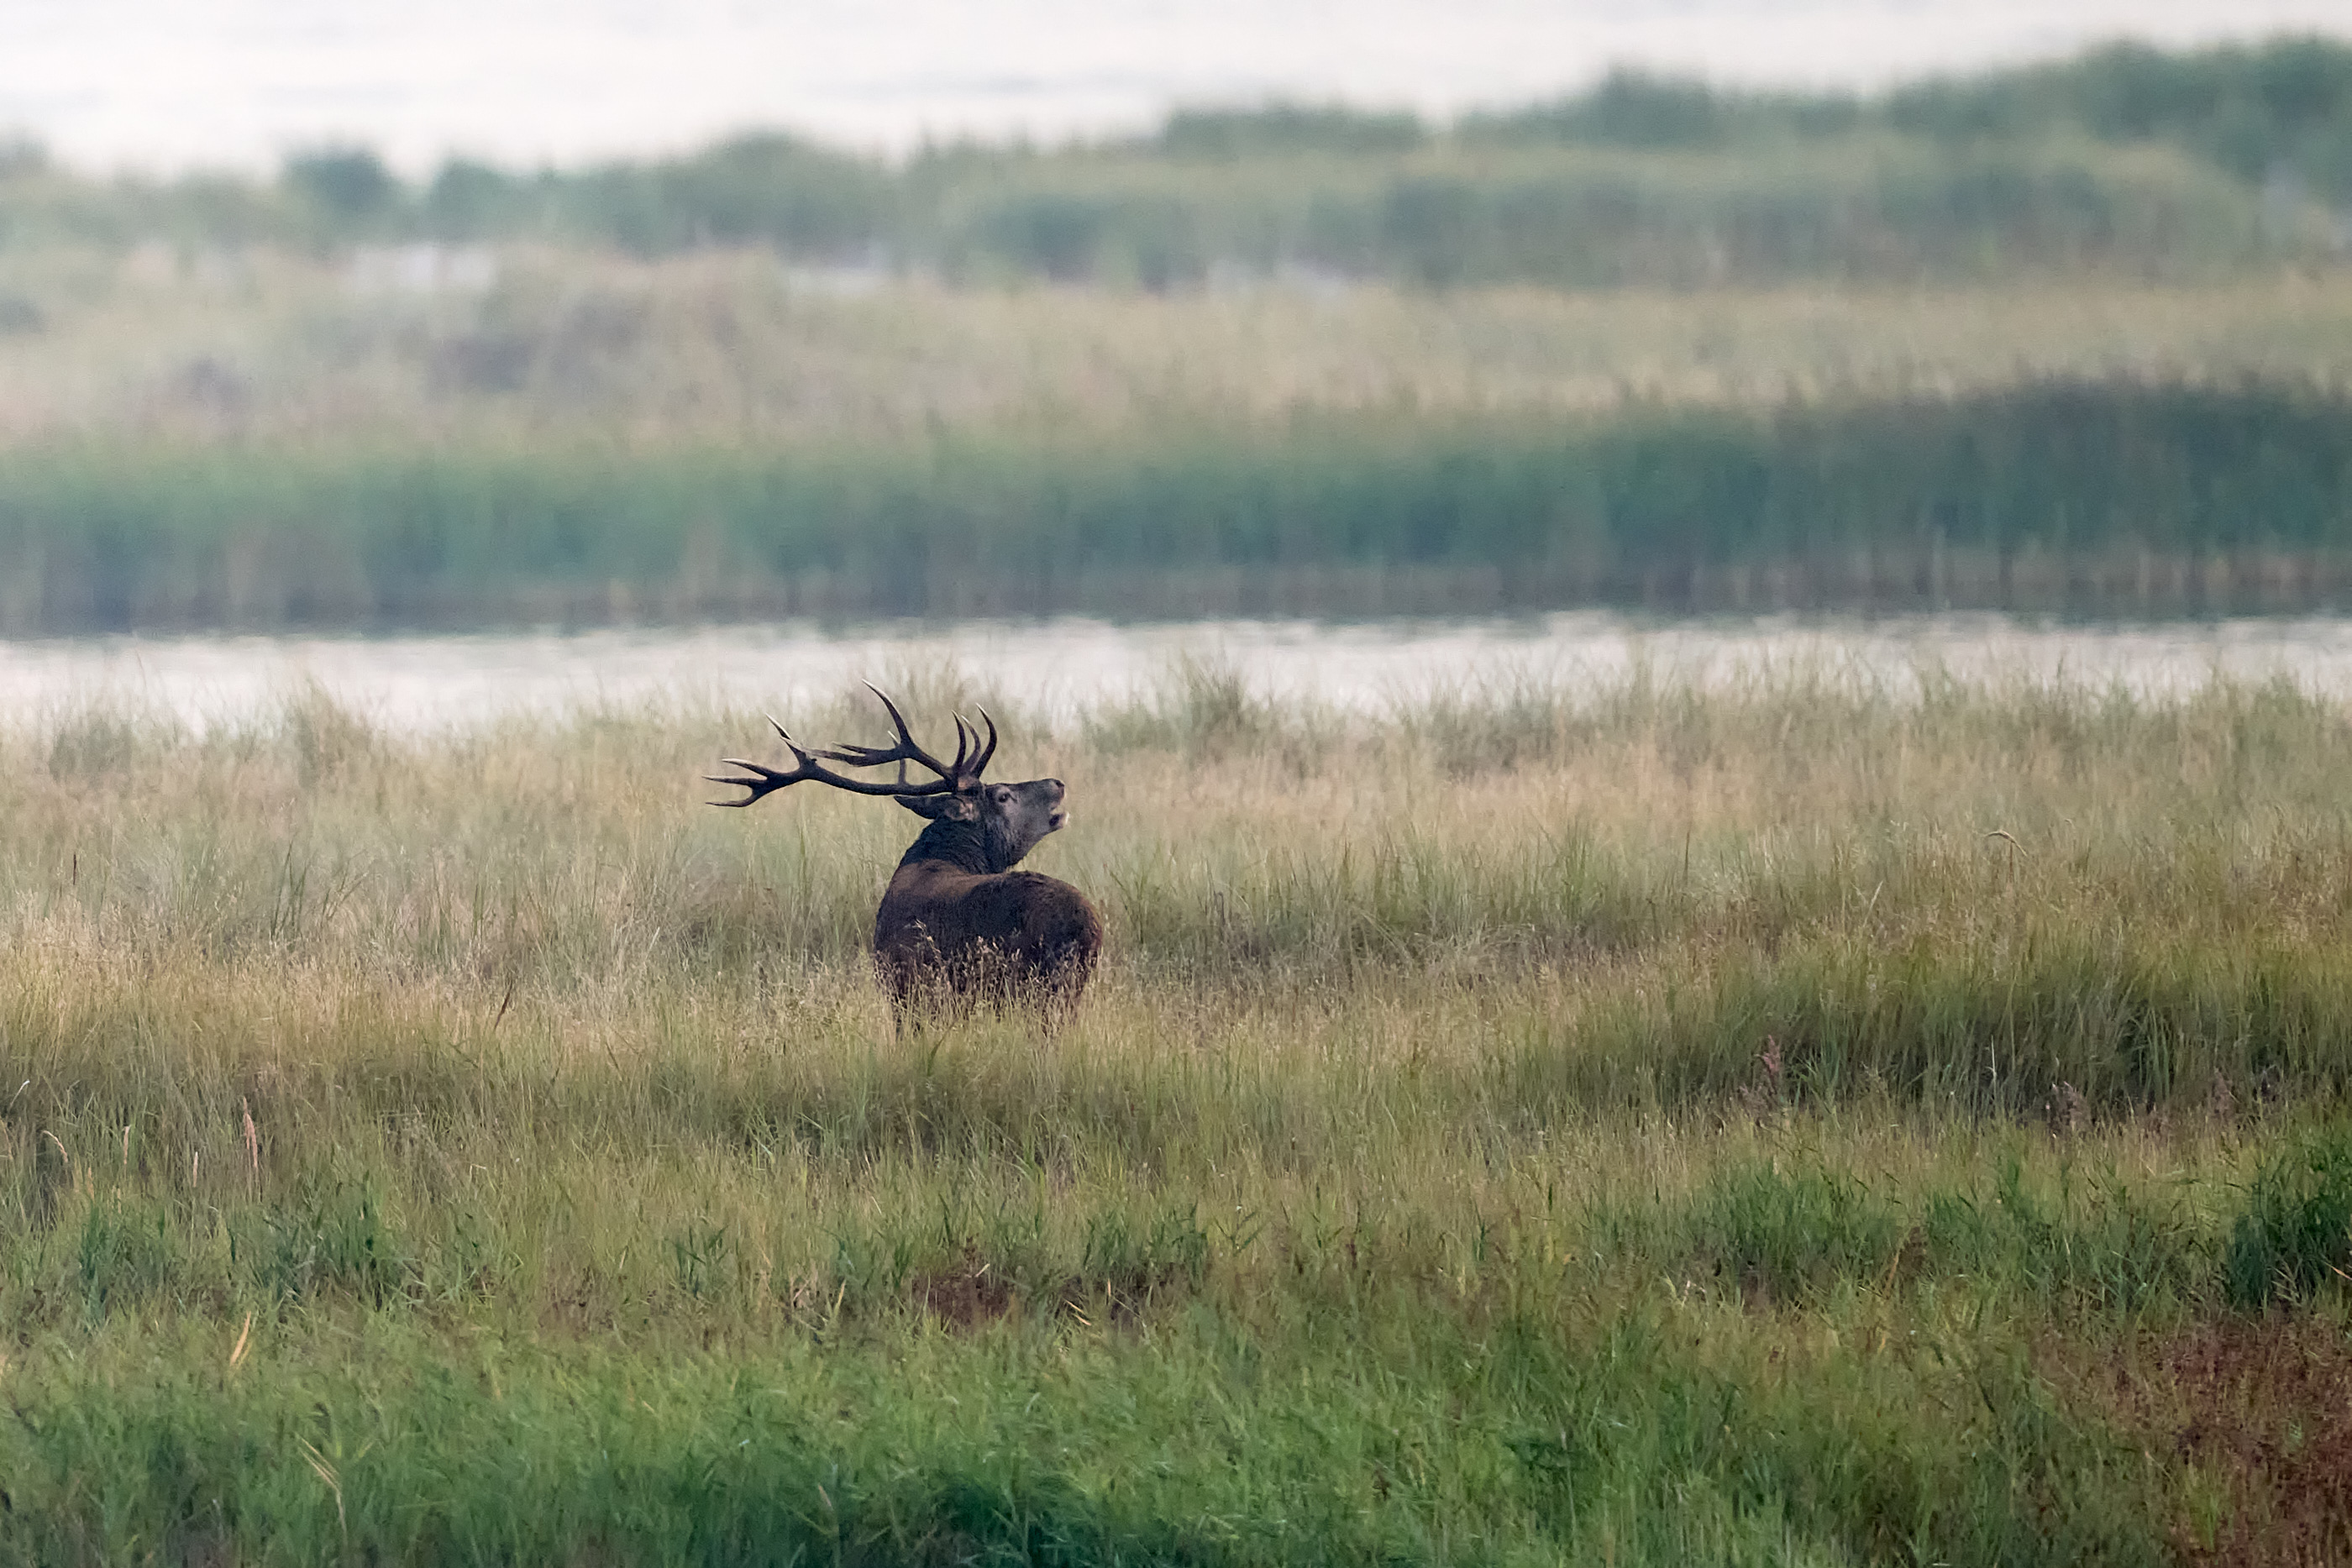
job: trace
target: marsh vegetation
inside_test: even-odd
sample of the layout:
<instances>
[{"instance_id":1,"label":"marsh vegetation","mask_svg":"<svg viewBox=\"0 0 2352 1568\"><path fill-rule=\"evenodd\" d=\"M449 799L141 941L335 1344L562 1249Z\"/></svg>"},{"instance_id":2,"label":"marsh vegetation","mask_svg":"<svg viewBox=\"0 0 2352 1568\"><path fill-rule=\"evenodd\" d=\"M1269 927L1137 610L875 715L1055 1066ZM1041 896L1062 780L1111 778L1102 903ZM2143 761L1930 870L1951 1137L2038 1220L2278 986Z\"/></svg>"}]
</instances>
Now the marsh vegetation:
<instances>
[{"instance_id":1,"label":"marsh vegetation","mask_svg":"<svg viewBox=\"0 0 2352 1568\"><path fill-rule=\"evenodd\" d=\"M2137 615L2341 609L2347 594L2352 54L2323 39L2172 55L2119 47L2047 68L1912 85L1868 99L1752 94L1621 74L1572 99L1438 125L1334 107L1179 112L1151 138L1066 148L932 148L897 164L754 136L688 157L529 174L457 163L419 186L354 148L298 155L277 180L93 181L17 148L0 165L0 633L670 622L803 615L1460 613L1591 604L1691 609L1966 607Z\"/></svg>"},{"instance_id":2,"label":"marsh vegetation","mask_svg":"<svg viewBox=\"0 0 2352 1568\"><path fill-rule=\"evenodd\" d=\"M1006 725L1006 768L1069 779L1076 821L1034 858L1096 899L1113 936L1086 1008L1051 1040L1013 1019L895 1037L862 942L903 831L845 798L743 814L702 810L694 780L752 716L649 708L413 740L376 732L314 693L203 737L108 703L0 737L14 852L0 872L0 1260L2 1550L27 1561L438 1558L1181 1561L2298 1562L2340 1552L2352 1151L2341 1117L2352 1056L2352 721L2288 686L2212 686L2179 696L1783 671L1706 692L1642 675L1596 692L1521 682L1355 716L1265 703L1229 671L1192 665L1150 696L1052 726L947 671L908 679L919 725L976 695ZM848 699L810 728L859 733Z\"/></svg>"}]
</instances>

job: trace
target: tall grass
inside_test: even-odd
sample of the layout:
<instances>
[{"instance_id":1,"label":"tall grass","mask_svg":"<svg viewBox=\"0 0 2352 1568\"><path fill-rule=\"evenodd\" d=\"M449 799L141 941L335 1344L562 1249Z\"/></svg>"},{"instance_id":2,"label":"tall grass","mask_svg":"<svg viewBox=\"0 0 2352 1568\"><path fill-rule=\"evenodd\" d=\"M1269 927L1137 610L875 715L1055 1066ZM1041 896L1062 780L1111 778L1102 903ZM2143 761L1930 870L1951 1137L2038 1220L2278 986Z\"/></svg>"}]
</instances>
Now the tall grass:
<instances>
[{"instance_id":1,"label":"tall grass","mask_svg":"<svg viewBox=\"0 0 2352 1568\"><path fill-rule=\"evenodd\" d=\"M877 802L793 792L749 814L704 810L695 776L758 733L748 713L631 711L418 739L375 731L313 692L201 736L104 701L0 735L11 855L0 866L0 1552L17 1558L652 1560L1473 1560L2160 1562L2235 1543L2292 1554L2347 1522L2204 1444L2225 1416L2251 1441L2336 1441L2337 1132L2351 1052L2344 713L2284 686L2217 686L2177 699L1925 680L1925 697L1798 671L1718 694L1643 678L1597 693L1522 684L1356 719L1259 699L1235 673L1203 665L1060 729L950 672L915 684L919 723L979 695L1008 724L1003 771L1067 779L1077 820L1035 857L1103 906L1111 960L1070 1026L1044 1039L1018 1017L895 1037L861 949L875 895L908 832ZM847 738L872 722L846 701L793 727Z\"/></svg>"},{"instance_id":2,"label":"tall grass","mask_svg":"<svg viewBox=\"0 0 2352 1568\"><path fill-rule=\"evenodd\" d=\"M357 265L280 251L104 253L39 247L0 253L0 286L37 319L10 336L0 361L0 428L11 444L82 437L150 444L461 446L513 443L608 447L890 445L940 435L1011 441L1215 423L1280 432L1305 410L1465 414L1606 412L1631 399L1714 405L1971 390L2040 379L2343 379L2352 368L2352 280L2281 271L2187 287L2116 277L1961 287L1636 288L1599 292L1464 288L1442 294L1294 277L1157 295L1082 286L981 287L803 271L755 250L719 250L650 263L522 246L499 251L487 286L412 293Z\"/></svg>"}]
</instances>

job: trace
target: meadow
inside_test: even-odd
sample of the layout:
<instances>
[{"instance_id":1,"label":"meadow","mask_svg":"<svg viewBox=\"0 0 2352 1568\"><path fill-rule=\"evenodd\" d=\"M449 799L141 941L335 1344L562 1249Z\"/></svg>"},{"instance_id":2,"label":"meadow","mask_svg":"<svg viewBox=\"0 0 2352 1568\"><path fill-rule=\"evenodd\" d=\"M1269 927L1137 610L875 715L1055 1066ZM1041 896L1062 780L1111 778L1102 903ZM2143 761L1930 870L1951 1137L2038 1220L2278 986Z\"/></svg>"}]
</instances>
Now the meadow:
<instances>
[{"instance_id":1,"label":"meadow","mask_svg":"<svg viewBox=\"0 0 2352 1568\"><path fill-rule=\"evenodd\" d=\"M1799 666L1722 687L1507 673L1370 715L1266 701L1213 663L1133 700L1057 717L968 671L896 672L925 726L981 700L1007 731L1000 773L1068 779L1076 820L1034 860L1094 896L1112 932L1107 968L1059 1032L1018 1015L894 1033L862 944L910 818L839 796L707 810L719 757L765 753L761 717L690 700L407 734L309 690L204 730L104 693L0 732L0 1562L2306 1563L2351 1558L2352 714L2287 685L2130 692ZM411 186L362 148L299 152L277 179L93 180L0 146L0 635L1034 613L1377 615L1562 606L2010 608L2143 615L2342 607L2352 596L2352 274L2345 269L2352 57L2321 40L2168 56L2137 49L1862 98L1747 94L1621 74L1579 97L1441 126L1338 108L1180 112L1154 138L1064 149L929 147L898 165L760 134L680 157L526 174L457 162ZM872 713L845 698L795 730L872 739Z\"/></svg>"},{"instance_id":2,"label":"meadow","mask_svg":"<svg viewBox=\"0 0 2352 1568\"><path fill-rule=\"evenodd\" d=\"M2351 715L2282 685L2149 698L2103 690L1788 668L1704 693L1646 674L1599 689L1511 676L1367 717L1260 701L1233 671L1187 665L1153 694L1060 725L950 669L898 673L921 724L979 699L1007 730L1000 773L1068 779L1076 819L1033 862L1088 890L1110 924L1109 964L1070 1026L1049 1036L1017 1016L895 1036L860 943L910 818L837 795L713 812L697 776L761 743L758 716L671 706L403 737L312 693L203 733L100 699L0 734L9 855L0 877L0 1555L21 1561L949 1562L2306 1563L2352 1548L2345 1277L2352 1263ZM867 738L875 721L848 698L795 730Z\"/></svg>"}]
</instances>

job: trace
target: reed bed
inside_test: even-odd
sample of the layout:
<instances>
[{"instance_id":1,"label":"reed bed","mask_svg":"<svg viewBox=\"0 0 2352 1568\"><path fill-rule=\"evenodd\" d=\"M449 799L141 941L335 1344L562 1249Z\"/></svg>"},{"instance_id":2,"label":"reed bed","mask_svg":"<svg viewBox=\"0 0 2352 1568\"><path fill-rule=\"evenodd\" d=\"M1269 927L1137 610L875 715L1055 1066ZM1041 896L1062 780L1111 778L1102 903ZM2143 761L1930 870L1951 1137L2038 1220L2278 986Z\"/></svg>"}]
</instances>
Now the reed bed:
<instances>
[{"instance_id":1,"label":"reed bed","mask_svg":"<svg viewBox=\"0 0 2352 1568\"><path fill-rule=\"evenodd\" d=\"M2352 1525L2340 1489L2352 1147L2340 1118L2352 1057L2347 715L2288 686L2214 686L2180 697L1796 670L1705 692L1643 675L1600 691L1507 681L1365 718L1259 700L1234 671L1192 665L1150 696L1050 728L1015 698L943 670L903 679L921 723L977 697L1007 724L1003 772L1068 779L1077 821L1035 857L1095 896L1112 928L1111 961L1076 1018L1050 1036L1019 1015L895 1034L860 947L879 885L908 833L877 803L795 792L745 814L702 810L696 776L761 733L753 715L671 707L510 723L428 740L386 735L313 692L205 734L102 700L1 735L0 998L0 1554L26 1561L396 1559L1014 1561L2290 1562L2332 1554ZM794 727L848 737L872 727L848 701Z\"/></svg>"},{"instance_id":2,"label":"reed bed","mask_svg":"<svg viewBox=\"0 0 2352 1568\"><path fill-rule=\"evenodd\" d=\"M2344 390L2313 382L2121 379L2031 381L1956 395L1835 396L1737 409L1628 404L1570 418L1517 413L1435 420L1400 411L1297 416L1279 433L1202 421L1106 435L785 452L739 449L158 450L95 445L19 452L0 465L0 631L19 634L179 627L402 626L894 614L1274 615L1479 612L1600 602L1664 609L1873 608L2252 612L2340 606L2352 588L2352 454Z\"/></svg>"}]
</instances>

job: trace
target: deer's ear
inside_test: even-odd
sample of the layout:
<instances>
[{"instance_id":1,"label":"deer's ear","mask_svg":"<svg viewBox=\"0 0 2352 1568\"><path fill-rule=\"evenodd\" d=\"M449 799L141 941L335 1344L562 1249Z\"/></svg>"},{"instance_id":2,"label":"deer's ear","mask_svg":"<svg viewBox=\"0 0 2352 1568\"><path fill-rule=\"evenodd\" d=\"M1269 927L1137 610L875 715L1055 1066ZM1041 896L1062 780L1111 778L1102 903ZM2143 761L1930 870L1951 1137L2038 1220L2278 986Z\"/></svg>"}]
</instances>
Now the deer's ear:
<instances>
[{"instance_id":1,"label":"deer's ear","mask_svg":"<svg viewBox=\"0 0 2352 1568\"><path fill-rule=\"evenodd\" d=\"M975 800L965 794L944 795L898 797L898 802L904 809L930 820L961 822L977 821L979 808Z\"/></svg>"}]
</instances>

